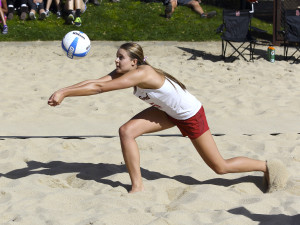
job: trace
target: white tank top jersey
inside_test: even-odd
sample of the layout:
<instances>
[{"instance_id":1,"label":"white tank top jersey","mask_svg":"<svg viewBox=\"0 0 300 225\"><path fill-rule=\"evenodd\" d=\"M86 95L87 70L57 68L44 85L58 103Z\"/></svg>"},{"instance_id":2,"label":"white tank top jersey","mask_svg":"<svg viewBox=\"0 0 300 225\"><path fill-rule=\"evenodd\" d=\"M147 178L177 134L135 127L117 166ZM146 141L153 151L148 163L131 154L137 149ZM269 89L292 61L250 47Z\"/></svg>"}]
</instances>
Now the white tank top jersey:
<instances>
[{"instance_id":1,"label":"white tank top jersey","mask_svg":"<svg viewBox=\"0 0 300 225\"><path fill-rule=\"evenodd\" d=\"M200 101L198 100L186 90L184 90L176 83L166 78L164 83L161 88L157 89L144 89L137 87L135 87L134 95L153 106L165 112L170 116L178 120L185 120L190 118L196 114L200 109L202 105Z\"/></svg>"}]
</instances>

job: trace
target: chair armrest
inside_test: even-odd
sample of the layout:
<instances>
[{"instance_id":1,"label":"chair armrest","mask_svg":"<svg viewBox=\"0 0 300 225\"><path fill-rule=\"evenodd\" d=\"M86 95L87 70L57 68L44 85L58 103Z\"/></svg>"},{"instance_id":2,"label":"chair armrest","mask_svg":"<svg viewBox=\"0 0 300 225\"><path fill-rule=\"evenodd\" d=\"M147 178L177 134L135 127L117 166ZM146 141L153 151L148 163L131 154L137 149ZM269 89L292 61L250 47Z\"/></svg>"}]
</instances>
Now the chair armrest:
<instances>
[{"instance_id":1,"label":"chair armrest","mask_svg":"<svg viewBox=\"0 0 300 225\"><path fill-rule=\"evenodd\" d=\"M256 27L251 26L250 29L253 31L263 33L267 33L267 31L260 29Z\"/></svg>"},{"instance_id":2,"label":"chair armrest","mask_svg":"<svg viewBox=\"0 0 300 225\"><path fill-rule=\"evenodd\" d=\"M222 24L216 29L216 33L222 33L224 28L224 24Z\"/></svg>"}]
</instances>

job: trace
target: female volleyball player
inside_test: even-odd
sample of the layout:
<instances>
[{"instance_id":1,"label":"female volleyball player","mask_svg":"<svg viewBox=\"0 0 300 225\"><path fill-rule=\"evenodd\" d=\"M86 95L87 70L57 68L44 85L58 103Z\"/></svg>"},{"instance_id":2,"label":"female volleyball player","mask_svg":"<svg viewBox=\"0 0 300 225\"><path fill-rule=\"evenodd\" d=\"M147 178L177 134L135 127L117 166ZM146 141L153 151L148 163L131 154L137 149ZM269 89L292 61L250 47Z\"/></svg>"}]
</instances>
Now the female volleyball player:
<instances>
[{"instance_id":1,"label":"female volleyball player","mask_svg":"<svg viewBox=\"0 0 300 225\"><path fill-rule=\"evenodd\" d=\"M131 193L141 191L144 189L142 181L140 166L140 158L138 146L135 139L141 135L146 133L155 132L170 128L176 125L184 136L188 136L196 149L207 165L218 174L258 171L268 174L266 161L257 160L244 157L237 157L228 159L224 159L220 154L207 124L204 109L200 101L188 92L183 84L175 78L169 74L148 64L144 56L141 46L136 43L125 43L118 49L115 62L117 68L109 74L99 79L93 80L87 80L79 83L59 90L53 93L47 102L51 106L55 106L60 105L64 98L74 96L84 96L133 87L135 95L142 100L150 104L151 106L139 113L119 128L119 134L123 156L132 182Z\"/></svg>"}]
</instances>

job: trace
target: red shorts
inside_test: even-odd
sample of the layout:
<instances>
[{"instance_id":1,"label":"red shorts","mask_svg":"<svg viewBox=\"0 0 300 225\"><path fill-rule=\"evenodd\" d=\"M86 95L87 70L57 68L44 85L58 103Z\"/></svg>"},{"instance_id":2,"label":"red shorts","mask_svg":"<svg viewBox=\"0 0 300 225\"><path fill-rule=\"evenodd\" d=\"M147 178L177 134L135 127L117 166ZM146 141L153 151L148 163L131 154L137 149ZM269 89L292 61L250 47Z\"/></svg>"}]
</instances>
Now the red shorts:
<instances>
[{"instance_id":1,"label":"red shorts","mask_svg":"<svg viewBox=\"0 0 300 225\"><path fill-rule=\"evenodd\" d=\"M178 120L173 118L168 115L167 115L170 120L178 127L181 132L183 136L187 136L191 139L195 139L199 137L209 129L205 114L204 109L202 106L199 111L192 117L186 120Z\"/></svg>"}]
</instances>

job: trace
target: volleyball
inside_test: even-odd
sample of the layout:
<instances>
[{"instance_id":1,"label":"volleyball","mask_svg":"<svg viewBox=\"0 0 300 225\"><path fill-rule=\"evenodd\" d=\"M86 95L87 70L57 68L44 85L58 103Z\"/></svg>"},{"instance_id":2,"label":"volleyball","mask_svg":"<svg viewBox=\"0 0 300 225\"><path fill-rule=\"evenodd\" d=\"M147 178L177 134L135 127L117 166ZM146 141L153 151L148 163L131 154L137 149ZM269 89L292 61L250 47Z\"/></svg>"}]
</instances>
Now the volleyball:
<instances>
[{"instance_id":1,"label":"volleyball","mask_svg":"<svg viewBox=\"0 0 300 225\"><path fill-rule=\"evenodd\" d=\"M87 55L91 47L91 45L89 37L84 33L80 31L69 31L64 37L62 41L62 47L64 51L70 59L77 58L81 58Z\"/></svg>"}]
</instances>

